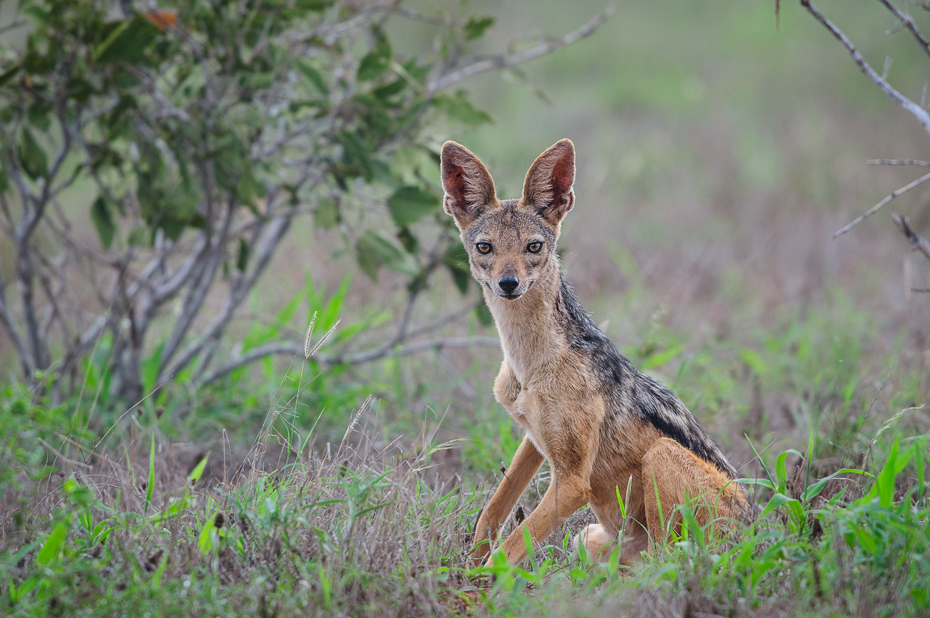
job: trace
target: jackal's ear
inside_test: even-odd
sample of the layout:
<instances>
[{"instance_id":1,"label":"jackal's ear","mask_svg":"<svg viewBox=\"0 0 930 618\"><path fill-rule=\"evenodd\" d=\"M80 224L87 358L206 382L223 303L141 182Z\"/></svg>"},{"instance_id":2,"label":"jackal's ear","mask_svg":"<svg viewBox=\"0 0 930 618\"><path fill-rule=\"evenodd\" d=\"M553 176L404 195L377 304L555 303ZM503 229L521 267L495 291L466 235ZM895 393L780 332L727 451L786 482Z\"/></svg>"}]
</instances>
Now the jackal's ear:
<instances>
[{"instance_id":1,"label":"jackal's ear","mask_svg":"<svg viewBox=\"0 0 930 618\"><path fill-rule=\"evenodd\" d=\"M529 170L524 183L522 204L537 211L552 225L558 225L574 204L573 186L575 173L573 143L568 139L562 139L539 156Z\"/></svg>"},{"instance_id":2,"label":"jackal's ear","mask_svg":"<svg viewBox=\"0 0 930 618\"><path fill-rule=\"evenodd\" d=\"M476 156L463 146L448 140L443 146L441 153L441 173L444 192L443 206L446 213L453 216L461 226L470 224L487 206L496 206L498 202L493 181L488 171Z\"/></svg>"}]
</instances>

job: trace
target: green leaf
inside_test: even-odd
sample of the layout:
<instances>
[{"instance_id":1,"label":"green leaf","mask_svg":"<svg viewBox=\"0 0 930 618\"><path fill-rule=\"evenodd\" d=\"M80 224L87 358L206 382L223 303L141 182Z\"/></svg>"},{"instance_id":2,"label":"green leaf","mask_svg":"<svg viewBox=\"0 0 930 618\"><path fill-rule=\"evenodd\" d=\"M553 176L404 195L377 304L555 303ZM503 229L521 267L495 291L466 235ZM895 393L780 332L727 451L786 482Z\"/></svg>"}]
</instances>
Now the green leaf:
<instances>
[{"instance_id":1,"label":"green leaf","mask_svg":"<svg viewBox=\"0 0 930 618\"><path fill-rule=\"evenodd\" d=\"M148 244L148 230L144 227L135 227L130 231L127 242L131 246L143 246Z\"/></svg>"},{"instance_id":2,"label":"green leaf","mask_svg":"<svg viewBox=\"0 0 930 618\"><path fill-rule=\"evenodd\" d=\"M784 494L787 490L787 480L786 459L789 454L793 454L803 459L803 457L796 449L789 449L779 454L776 460L776 474L778 491Z\"/></svg>"},{"instance_id":3,"label":"green leaf","mask_svg":"<svg viewBox=\"0 0 930 618\"><path fill-rule=\"evenodd\" d=\"M442 262L447 268L454 283L461 294L466 294L469 288L471 277L468 255L463 246L459 243L455 243L449 247L443 256Z\"/></svg>"},{"instance_id":4,"label":"green leaf","mask_svg":"<svg viewBox=\"0 0 930 618\"><path fill-rule=\"evenodd\" d=\"M94 62L101 64L106 64L121 61L134 62L157 37L159 33L158 27L142 17L136 17L130 20L123 21L113 29L109 36L94 50L92 57Z\"/></svg>"},{"instance_id":5,"label":"green leaf","mask_svg":"<svg viewBox=\"0 0 930 618\"><path fill-rule=\"evenodd\" d=\"M153 492L155 471L155 450L154 433L151 436L151 443L148 482L147 483L144 510L147 513Z\"/></svg>"},{"instance_id":6,"label":"green leaf","mask_svg":"<svg viewBox=\"0 0 930 618\"><path fill-rule=\"evenodd\" d=\"M896 439L892 446L885 464L876 479L876 484L878 491L879 503L881 507L890 508L894 498L895 486L895 480L897 476L904 468L910 460L913 455L913 451L909 449L905 452L903 457L899 457L899 449L898 442Z\"/></svg>"},{"instance_id":7,"label":"green leaf","mask_svg":"<svg viewBox=\"0 0 930 618\"><path fill-rule=\"evenodd\" d=\"M265 196L265 187L253 175L250 165L246 165L240 173L234 192L239 201L255 210L256 198Z\"/></svg>"},{"instance_id":8,"label":"green leaf","mask_svg":"<svg viewBox=\"0 0 930 618\"><path fill-rule=\"evenodd\" d=\"M245 272L247 266L249 253L249 243L243 238L239 236L238 241L236 268L241 272Z\"/></svg>"},{"instance_id":9,"label":"green leaf","mask_svg":"<svg viewBox=\"0 0 930 618\"><path fill-rule=\"evenodd\" d=\"M777 490L776 486L771 481L767 479L755 478L738 478L735 482L748 485L756 485L764 487L773 491Z\"/></svg>"},{"instance_id":10,"label":"green leaf","mask_svg":"<svg viewBox=\"0 0 930 618\"><path fill-rule=\"evenodd\" d=\"M641 370L645 371L653 368L660 367L673 358L679 355L683 348L682 344L678 343L661 352L650 355L642 364Z\"/></svg>"},{"instance_id":11,"label":"green leaf","mask_svg":"<svg viewBox=\"0 0 930 618\"><path fill-rule=\"evenodd\" d=\"M486 304L482 303L475 310L477 318L480 324L484 326L488 327L494 324L493 317L489 309Z\"/></svg>"},{"instance_id":12,"label":"green leaf","mask_svg":"<svg viewBox=\"0 0 930 618\"><path fill-rule=\"evenodd\" d=\"M49 10L30 2L29 5L23 10L23 14L31 18L39 24L45 24L51 21L51 14ZM22 3L21 5L27 3Z\"/></svg>"},{"instance_id":13,"label":"green leaf","mask_svg":"<svg viewBox=\"0 0 930 618\"><path fill-rule=\"evenodd\" d=\"M107 201L104 196L99 196L92 204L90 212L90 216L99 236L104 249L109 249L114 237L116 230L116 223L115 223Z\"/></svg>"},{"instance_id":14,"label":"green leaf","mask_svg":"<svg viewBox=\"0 0 930 618\"><path fill-rule=\"evenodd\" d=\"M27 127L23 127L21 134L21 138L17 148L17 154L20 164L27 175L33 180L40 178L47 178L48 170L48 163L47 156L43 148L39 144L31 132Z\"/></svg>"},{"instance_id":15,"label":"green leaf","mask_svg":"<svg viewBox=\"0 0 930 618\"><path fill-rule=\"evenodd\" d=\"M212 514L205 523L199 536L198 545L201 553L205 555L210 553L214 546L217 540L216 529L214 522L215 520L215 514Z\"/></svg>"},{"instance_id":16,"label":"green leaf","mask_svg":"<svg viewBox=\"0 0 930 618\"><path fill-rule=\"evenodd\" d=\"M31 592L41 583L45 581L44 576L35 576L26 580L17 588L13 582L9 580L10 588L10 592L9 599L14 603L18 602Z\"/></svg>"},{"instance_id":17,"label":"green leaf","mask_svg":"<svg viewBox=\"0 0 930 618\"><path fill-rule=\"evenodd\" d=\"M463 29L466 36L466 39L471 40L481 37L487 29L494 25L496 19L492 16L484 16L474 15L469 18Z\"/></svg>"},{"instance_id":18,"label":"green leaf","mask_svg":"<svg viewBox=\"0 0 930 618\"><path fill-rule=\"evenodd\" d=\"M440 203L440 198L433 194L417 186L404 186L395 191L387 200L388 207L395 222L402 227L407 226L417 221L424 216L438 210Z\"/></svg>"},{"instance_id":19,"label":"green leaf","mask_svg":"<svg viewBox=\"0 0 930 618\"><path fill-rule=\"evenodd\" d=\"M5 193L9 187L9 176L5 165L1 159L0 162L0 194Z\"/></svg>"},{"instance_id":20,"label":"green leaf","mask_svg":"<svg viewBox=\"0 0 930 618\"><path fill-rule=\"evenodd\" d=\"M861 470L855 469L844 468L825 477L807 487L802 494L801 499L806 502L812 499L820 494L830 480L841 474L869 474Z\"/></svg>"},{"instance_id":21,"label":"green leaf","mask_svg":"<svg viewBox=\"0 0 930 618\"><path fill-rule=\"evenodd\" d=\"M340 220L340 216L338 208L334 200L327 198L323 198L319 200L317 208L314 212L314 226L323 229L328 229L336 226Z\"/></svg>"},{"instance_id":22,"label":"green leaf","mask_svg":"<svg viewBox=\"0 0 930 618\"><path fill-rule=\"evenodd\" d=\"M760 514L757 519L760 519L780 506L787 505L793 502L798 504L798 501L787 496L781 493L776 493L768 502Z\"/></svg>"},{"instance_id":23,"label":"green leaf","mask_svg":"<svg viewBox=\"0 0 930 618\"><path fill-rule=\"evenodd\" d=\"M34 127L42 131L46 131L50 128L53 111L52 105L44 101L37 101L27 107L27 117L30 124Z\"/></svg>"},{"instance_id":24,"label":"green leaf","mask_svg":"<svg viewBox=\"0 0 930 618\"><path fill-rule=\"evenodd\" d=\"M360 63L357 75L357 81L369 81L381 75L389 66L392 54L391 46L386 36L381 32L377 30L375 43L372 48L362 59Z\"/></svg>"},{"instance_id":25,"label":"green leaf","mask_svg":"<svg viewBox=\"0 0 930 618\"><path fill-rule=\"evenodd\" d=\"M346 163L357 168L362 176L364 176L366 180L370 180L374 174L374 166L366 147L355 133L347 130L343 130L336 135L336 140L343 146L344 159Z\"/></svg>"},{"instance_id":26,"label":"green leaf","mask_svg":"<svg viewBox=\"0 0 930 618\"><path fill-rule=\"evenodd\" d=\"M743 348L740 354L742 362L746 364L755 375L760 377L765 373L767 368L766 364L760 354L749 348Z\"/></svg>"},{"instance_id":27,"label":"green leaf","mask_svg":"<svg viewBox=\"0 0 930 618\"><path fill-rule=\"evenodd\" d=\"M140 363L140 369L143 387L143 392L150 393L156 388L165 342L161 342L156 348L154 352Z\"/></svg>"},{"instance_id":28,"label":"green leaf","mask_svg":"<svg viewBox=\"0 0 930 618\"><path fill-rule=\"evenodd\" d=\"M298 68L313 84L320 93L325 95L329 95L330 91L321 73L309 62L305 60L298 60L296 64Z\"/></svg>"},{"instance_id":29,"label":"green leaf","mask_svg":"<svg viewBox=\"0 0 930 618\"><path fill-rule=\"evenodd\" d=\"M372 90L371 94L377 98L383 100L385 100L402 92L410 86L410 82L406 79L402 78L397 79Z\"/></svg>"},{"instance_id":30,"label":"green leaf","mask_svg":"<svg viewBox=\"0 0 930 618\"><path fill-rule=\"evenodd\" d=\"M491 117L486 111L476 109L467 99L464 91L460 91L454 96L443 94L437 95L433 100L433 105L445 113L451 118L457 120L470 127L474 127L482 124L494 122Z\"/></svg>"},{"instance_id":31,"label":"green leaf","mask_svg":"<svg viewBox=\"0 0 930 618\"><path fill-rule=\"evenodd\" d=\"M295 0L295 6L300 9L318 12L324 10L333 4L334 0Z\"/></svg>"},{"instance_id":32,"label":"green leaf","mask_svg":"<svg viewBox=\"0 0 930 618\"><path fill-rule=\"evenodd\" d=\"M38 566L43 566L49 563L60 555L62 547L66 539L69 526L68 522L64 521L58 521L38 553L36 558Z\"/></svg>"},{"instance_id":33,"label":"green leaf","mask_svg":"<svg viewBox=\"0 0 930 618\"><path fill-rule=\"evenodd\" d=\"M14 77L20 70L21 66L17 64L7 70L0 75L0 86L4 85Z\"/></svg>"},{"instance_id":34,"label":"green leaf","mask_svg":"<svg viewBox=\"0 0 930 618\"><path fill-rule=\"evenodd\" d=\"M155 514L149 517L149 520L155 523L160 523L179 516L183 510L191 505L191 500L189 495L185 495L179 500L173 503L164 511Z\"/></svg>"},{"instance_id":35,"label":"green leaf","mask_svg":"<svg viewBox=\"0 0 930 618\"><path fill-rule=\"evenodd\" d=\"M188 479L191 486L193 486L197 484L202 476L206 465L209 458L209 452L198 464L188 476Z\"/></svg>"},{"instance_id":36,"label":"green leaf","mask_svg":"<svg viewBox=\"0 0 930 618\"><path fill-rule=\"evenodd\" d=\"M151 580L152 587L157 590L161 586L161 582L167 566L169 553L165 552L162 557L160 562Z\"/></svg>"},{"instance_id":37,"label":"green leaf","mask_svg":"<svg viewBox=\"0 0 930 618\"><path fill-rule=\"evenodd\" d=\"M362 269L373 281L377 281L377 269L381 266L398 273L410 276L416 275L419 269L414 259L381 233L373 230L367 230L359 238L356 244L357 261Z\"/></svg>"},{"instance_id":38,"label":"green leaf","mask_svg":"<svg viewBox=\"0 0 930 618\"><path fill-rule=\"evenodd\" d=\"M319 311L317 326L320 329L328 329L335 325L339 319L352 282L352 277L351 272L345 275L337 290L322 307Z\"/></svg>"}]
</instances>

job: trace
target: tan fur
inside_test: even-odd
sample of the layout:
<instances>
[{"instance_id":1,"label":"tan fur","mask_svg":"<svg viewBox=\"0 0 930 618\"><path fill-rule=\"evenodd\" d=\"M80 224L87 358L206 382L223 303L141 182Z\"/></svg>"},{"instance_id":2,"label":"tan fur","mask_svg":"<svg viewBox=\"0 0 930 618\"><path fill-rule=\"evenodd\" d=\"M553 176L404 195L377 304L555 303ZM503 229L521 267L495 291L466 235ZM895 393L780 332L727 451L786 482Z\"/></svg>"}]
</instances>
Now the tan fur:
<instances>
[{"instance_id":1,"label":"tan fur","mask_svg":"<svg viewBox=\"0 0 930 618\"><path fill-rule=\"evenodd\" d=\"M690 497L700 501L696 519L704 525L719 517L740 516L749 510L742 491L723 470L701 458L631 412L609 414L608 403L591 356L567 341L564 309L559 307L561 278L555 244L563 217L573 207L574 149L570 141L563 139L540 156L527 173L522 199L501 202L494 193L492 177L474 155L458 144L447 142L443 148L442 167L445 211L454 216L470 256L473 275L480 283L501 338L504 359L493 389L496 398L527 433L502 481L477 523L472 558L476 561L489 560L489 553L511 511L545 458L552 468L552 483L537 508L501 546L512 565L528 556L523 531L528 531L535 544L543 541L575 511L589 503L599 522L583 530L578 539L593 556L605 557L625 524L616 496L630 494L626 506L631 520L624 537L623 562L634 562L652 541L665 542L673 509ZM534 241L543 244L538 254L529 251ZM504 288L507 277L514 280L512 294ZM683 420L671 416L667 421L685 427ZM486 255L477 248L492 248Z\"/></svg>"}]
</instances>

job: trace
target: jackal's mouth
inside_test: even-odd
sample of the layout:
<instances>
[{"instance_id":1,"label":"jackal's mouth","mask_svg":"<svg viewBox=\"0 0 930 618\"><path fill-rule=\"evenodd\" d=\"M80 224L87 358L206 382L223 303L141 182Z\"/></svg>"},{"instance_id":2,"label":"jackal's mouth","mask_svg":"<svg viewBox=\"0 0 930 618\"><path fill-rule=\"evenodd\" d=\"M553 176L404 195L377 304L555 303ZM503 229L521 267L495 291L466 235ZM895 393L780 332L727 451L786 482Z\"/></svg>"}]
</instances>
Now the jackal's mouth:
<instances>
[{"instance_id":1,"label":"jackal's mouth","mask_svg":"<svg viewBox=\"0 0 930 618\"><path fill-rule=\"evenodd\" d=\"M525 290L521 291L517 291L513 293L508 293L498 290L496 292L499 297L508 300L516 300L520 298L530 290L535 282L535 280L528 283Z\"/></svg>"}]
</instances>

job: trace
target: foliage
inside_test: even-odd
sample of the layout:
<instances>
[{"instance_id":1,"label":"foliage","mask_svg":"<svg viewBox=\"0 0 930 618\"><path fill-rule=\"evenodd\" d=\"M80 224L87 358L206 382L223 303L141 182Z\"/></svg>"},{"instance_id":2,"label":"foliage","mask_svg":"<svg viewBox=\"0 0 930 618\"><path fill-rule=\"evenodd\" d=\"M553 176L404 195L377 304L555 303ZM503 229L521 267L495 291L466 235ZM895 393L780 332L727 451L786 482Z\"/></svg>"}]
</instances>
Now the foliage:
<instances>
[{"instance_id":1,"label":"foliage","mask_svg":"<svg viewBox=\"0 0 930 618\"><path fill-rule=\"evenodd\" d=\"M758 522L723 542L711 541L708 532L697 526L688 506L681 507L683 528L667 548L657 547L640 568L618 566L619 546L604 565L591 564L587 555L572 556L571 528L554 537L524 565L509 568L498 555L493 567L472 569L465 564L470 529L484 497L466 487L429 483L423 473L443 446L429 448L410 458L385 458L362 446L334 445L332 452L314 449L312 432L286 436L293 449L275 472L255 471L224 483L206 477L204 459L188 471L173 471L157 427L140 428L145 458L118 464L104 454L94 466L72 461L61 476L33 467L31 453L45 438L69 423L61 408L50 409L20 390L6 389L0 409L4 448L3 504L17 504L0 521L1 606L5 615L110 615L114 613L188 614L367 615L402 612L414 615L586 615L617 613L645 615L656 610L756 616L836 613L846 615L921 615L930 609L930 544L926 438L890 442L872 475L834 474L793 487L786 477L786 452L775 458L770 480L758 481L770 491ZM264 430L252 448L259 456L274 434ZM43 422L26 431L18 420L24 412Z\"/></svg>"},{"instance_id":2,"label":"foliage","mask_svg":"<svg viewBox=\"0 0 930 618\"><path fill-rule=\"evenodd\" d=\"M468 288L467 269L453 246L453 225L441 214L435 140L424 130L441 120L467 126L488 122L490 116L472 106L464 91L446 91L468 67L464 55L494 20L477 16L463 22L398 10L396 5L292 0L256 0L242 3L162 2L157 10L122 2L118 12L98 0L39 0L19 3L31 27L23 49L0 47L0 204L16 264L15 272L0 272L18 283L18 303L7 297L7 283L0 279L0 319L12 340L28 383L50 368L63 378L51 383L56 400L74 389L80 364L105 338L114 362L110 390L126 403L134 403L171 377L182 373L196 386L263 355L222 363L216 350L232 318L266 270L296 216L311 212L316 228L336 228L365 274L376 280L382 268L401 274L414 297L437 271L448 270L463 294ZM410 19L443 43L437 53L421 48L408 58L395 52L386 27L388 19ZM79 232L87 220L96 231L97 242L87 243ZM219 308L206 312L205 303L212 295ZM290 350L279 344L264 355Z\"/></svg>"}]
</instances>

